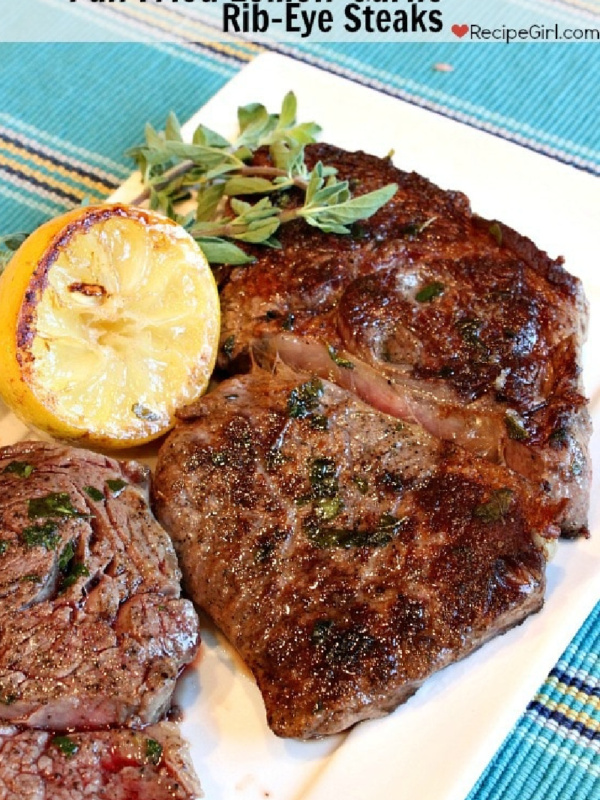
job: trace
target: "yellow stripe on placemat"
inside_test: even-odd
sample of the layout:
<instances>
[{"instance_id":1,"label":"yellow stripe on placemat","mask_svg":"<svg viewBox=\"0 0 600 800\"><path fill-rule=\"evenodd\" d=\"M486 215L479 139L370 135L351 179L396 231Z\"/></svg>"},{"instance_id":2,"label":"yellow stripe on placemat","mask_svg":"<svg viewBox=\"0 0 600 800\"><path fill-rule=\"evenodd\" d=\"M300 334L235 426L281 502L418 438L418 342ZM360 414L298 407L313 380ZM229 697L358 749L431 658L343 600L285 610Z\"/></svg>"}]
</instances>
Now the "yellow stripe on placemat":
<instances>
[{"instance_id":1,"label":"yellow stripe on placemat","mask_svg":"<svg viewBox=\"0 0 600 800\"><path fill-rule=\"evenodd\" d=\"M573 698L575 701L590 707L595 712L600 711L600 697L595 696L573 686L570 686L560 681L556 677L552 676L546 680L544 689L548 686L564 695ZM544 705L548 705L549 696L541 691L538 696L540 700Z\"/></svg>"},{"instance_id":2,"label":"yellow stripe on placemat","mask_svg":"<svg viewBox=\"0 0 600 800\"><path fill-rule=\"evenodd\" d=\"M64 196L77 199L82 200L87 196L87 192L78 188L60 181L40 171L31 168L19 161L6 157L0 153L0 166L4 166L16 172L26 180L32 178L41 185L42 189L49 189L54 188Z\"/></svg>"},{"instance_id":3,"label":"yellow stripe on placemat","mask_svg":"<svg viewBox=\"0 0 600 800\"><path fill-rule=\"evenodd\" d=\"M105 174L97 173L100 177L116 183L129 174L129 168L107 156L75 144L68 140L28 123L23 119L0 111L0 133L11 139L17 139L19 143L26 147L35 146L41 151L48 150L49 154L63 161L65 160L91 172L101 171Z\"/></svg>"},{"instance_id":4,"label":"yellow stripe on placemat","mask_svg":"<svg viewBox=\"0 0 600 800\"><path fill-rule=\"evenodd\" d=\"M576 710L564 702L558 702L541 693L537 693L535 700L551 711L556 712L565 717L571 721L579 723L589 730L594 731L600 731L600 722L597 718L582 710Z\"/></svg>"},{"instance_id":5,"label":"yellow stripe on placemat","mask_svg":"<svg viewBox=\"0 0 600 800\"><path fill-rule=\"evenodd\" d=\"M68 169L25 148L7 141L0 134L0 149L31 162L36 165L52 172L61 175L69 180L94 190L103 196L109 194L115 188L109 184L89 178L76 171ZM52 184L51 176L32 170L28 174L34 174L36 178L43 175L43 179L56 187L62 185L58 183ZM9 165L18 164L19 170L27 174L30 168L21 162L14 162ZM69 186L70 191L77 193L76 187ZM80 197L84 197L86 193L82 193Z\"/></svg>"},{"instance_id":6,"label":"yellow stripe on placemat","mask_svg":"<svg viewBox=\"0 0 600 800\"><path fill-rule=\"evenodd\" d=\"M57 195L46 190L40 191L39 187L34 186L28 181L22 178L20 179L8 173L0 168L0 196L5 197L13 202L27 207L48 216L55 216L63 211L68 207L64 200ZM8 184L16 188L9 188Z\"/></svg>"}]
</instances>

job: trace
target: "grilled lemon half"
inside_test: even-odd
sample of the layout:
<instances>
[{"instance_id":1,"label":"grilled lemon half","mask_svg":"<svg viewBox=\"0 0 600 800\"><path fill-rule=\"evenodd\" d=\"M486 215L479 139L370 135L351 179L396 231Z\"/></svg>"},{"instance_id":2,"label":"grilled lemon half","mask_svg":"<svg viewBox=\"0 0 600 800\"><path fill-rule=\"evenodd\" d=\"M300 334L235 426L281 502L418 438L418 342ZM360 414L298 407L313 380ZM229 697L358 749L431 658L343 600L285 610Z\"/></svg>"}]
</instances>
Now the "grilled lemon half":
<instances>
[{"instance_id":1,"label":"grilled lemon half","mask_svg":"<svg viewBox=\"0 0 600 800\"><path fill-rule=\"evenodd\" d=\"M58 438L107 449L140 445L160 436L173 426L175 410L204 393L216 360L220 323L219 299L213 275L201 249L183 228L160 214L120 204L81 207L41 226L21 245L0 277L0 394L8 406L27 424Z\"/></svg>"}]
</instances>

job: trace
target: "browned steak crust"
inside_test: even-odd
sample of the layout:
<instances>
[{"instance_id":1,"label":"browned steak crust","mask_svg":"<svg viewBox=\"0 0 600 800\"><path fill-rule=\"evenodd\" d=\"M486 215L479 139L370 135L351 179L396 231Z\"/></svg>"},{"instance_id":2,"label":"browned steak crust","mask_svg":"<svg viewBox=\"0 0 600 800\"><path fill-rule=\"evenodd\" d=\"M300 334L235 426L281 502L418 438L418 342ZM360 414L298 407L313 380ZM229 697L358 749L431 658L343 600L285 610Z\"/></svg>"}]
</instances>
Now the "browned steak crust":
<instances>
[{"instance_id":1,"label":"browned steak crust","mask_svg":"<svg viewBox=\"0 0 600 800\"><path fill-rule=\"evenodd\" d=\"M40 731L22 731L10 726L0 727L0 800L82 800L87 797L97 800L198 800L202 793L189 758L187 746L181 739L175 724L163 722L140 731L118 730L61 735Z\"/></svg>"},{"instance_id":2,"label":"browned steak crust","mask_svg":"<svg viewBox=\"0 0 600 800\"><path fill-rule=\"evenodd\" d=\"M558 530L552 525L557 509L531 495L529 484L517 475L426 433L420 426L401 422L368 406L340 387L281 368L276 376L259 370L227 381L183 413L185 420L161 447L153 490L156 515L170 532L181 560L186 590L216 621L254 672L265 701L269 725L280 735L306 738L334 732L389 711L415 691L426 677L542 607L546 550Z\"/></svg>"},{"instance_id":3,"label":"browned steak crust","mask_svg":"<svg viewBox=\"0 0 600 800\"><path fill-rule=\"evenodd\" d=\"M231 270L224 276L221 294L223 317L220 366L232 372L248 366L250 351L270 337L293 334L302 341L325 342L373 368L413 405L426 395L431 408L418 419L431 432L521 472L555 500L566 500L561 525L566 536L586 532L591 471L588 454L590 423L580 376L580 352L587 321L587 306L580 282L530 241L501 223L486 221L472 214L465 195L441 190L420 176L396 169L390 161L360 152L349 153L329 145L317 145L307 148L309 164L321 160L338 168L340 178L351 178L357 195L393 181L400 186L394 198L373 217L356 225L352 236L327 235L298 220L281 232L282 250L254 248L255 264ZM311 363L293 362L297 368L312 369ZM368 401L377 405L377 393L371 393Z\"/></svg>"},{"instance_id":4,"label":"browned steak crust","mask_svg":"<svg viewBox=\"0 0 600 800\"><path fill-rule=\"evenodd\" d=\"M180 573L170 539L151 514L147 501L149 471L134 462L121 463L97 454L58 445L28 442L0 449L0 720L33 728L91 730L109 726L149 724L159 720L168 709L177 676L194 655L198 642L198 623L192 604L180 598Z\"/></svg>"}]
</instances>

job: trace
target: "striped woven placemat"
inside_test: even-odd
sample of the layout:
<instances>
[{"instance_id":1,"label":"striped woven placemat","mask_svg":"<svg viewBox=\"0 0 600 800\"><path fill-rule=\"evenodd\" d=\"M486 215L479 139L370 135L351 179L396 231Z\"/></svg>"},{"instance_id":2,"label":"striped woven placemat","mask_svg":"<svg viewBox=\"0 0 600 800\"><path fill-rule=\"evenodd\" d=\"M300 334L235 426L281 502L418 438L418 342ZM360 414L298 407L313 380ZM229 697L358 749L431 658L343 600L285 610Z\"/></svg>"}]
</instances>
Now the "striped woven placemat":
<instances>
[{"instance_id":1,"label":"striped woven placemat","mask_svg":"<svg viewBox=\"0 0 600 800\"><path fill-rule=\"evenodd\" d=\"M469 795L468 800L565 800L571 798L595 800L600 797L600 602L569 645Z\"/></svg>"}]
</instances>

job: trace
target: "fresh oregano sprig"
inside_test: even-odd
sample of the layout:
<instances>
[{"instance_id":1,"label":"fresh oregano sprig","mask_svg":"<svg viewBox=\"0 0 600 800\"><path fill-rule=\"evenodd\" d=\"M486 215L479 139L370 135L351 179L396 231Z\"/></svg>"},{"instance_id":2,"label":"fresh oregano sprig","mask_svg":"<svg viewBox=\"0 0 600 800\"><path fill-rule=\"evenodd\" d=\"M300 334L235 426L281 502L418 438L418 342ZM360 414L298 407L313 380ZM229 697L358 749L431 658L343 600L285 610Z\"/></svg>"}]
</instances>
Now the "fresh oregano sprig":
<instances>
[{"instance_id":1,"label":"fresh oregano sprig","mask_svg":"<svg viewBox=\"0 0 600 800\"><path fill-rule=\"evenodd\" d=\"M190 142L184 142L179 121L174 113L169 114L163 132L146 125L144 143L128 151L139 168L145 188L131 205L149 202L150 207L161 211L187 228L196 239L211 263L245 264L254 260L235 243L240 242L279 247L276 233L281 225L300 218L312 226L329 233L348 234L353 223L371 216L393 196L397 187L391 184L359 197L351 197L348 181L337 180L335 168L319 162L311 172L305 161L305 146L316 141L321 128L314 122L300 123L296 122L297 102L292 92L285 96L279 114L270 114L262 104L252 104L238 108L239 135L233 143L201 124L197 127ZM18 233L0 238L0 273L27 235ZM269 148L270 162L267 166L252 164L254 153L263 146ZM301 191L304 201L298 205L285 202L286 192L294 188ZM195 207L189 214L180 212L183 203L192 200ZM248 197L257 197L257 202L248 202Z\"/></svg>"},{"instance_id":2,"label":"fresh oregano sprig","mask_svg":"<svg viewBox=\"0 0 600 800\"><path fill-rule=\"evenodd\" d=\"M252 104L238 109L239 135L233 143L203 125L198 126L190 144L183 141L179 122L172 112L167 119L164 131L156 131L150 124L145 127L145 143L129 151L141 173L146 189L132 204L149 201L151 208L162 211L188 229L212 263L245 264L254 260L234 243L241 242L278 247L277 232L281 225L299 218L327 233L348 234L352 223L370 216L391 199L397 188L394 183L355 198L351 196L348 181L337 180L335 168L319 163L310 172L304 158L304 147L315 141L320 129L315 123L296 123L297 101L291 91L285 97L279 114L270 114L262 104ZM280 201L282 194L293 188L300 189L304 198L300 205L289 207ZM269 147L270 165L251 164L255 151L262 147ZM195 211L182 215L178 210L182 203L193 198L195 202ZM259 198L256 202L247 202L250 195ZM278 201L274 203L270 196L276 193Z\"/></svg>"}]
</instances>

